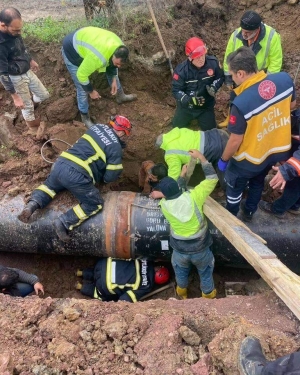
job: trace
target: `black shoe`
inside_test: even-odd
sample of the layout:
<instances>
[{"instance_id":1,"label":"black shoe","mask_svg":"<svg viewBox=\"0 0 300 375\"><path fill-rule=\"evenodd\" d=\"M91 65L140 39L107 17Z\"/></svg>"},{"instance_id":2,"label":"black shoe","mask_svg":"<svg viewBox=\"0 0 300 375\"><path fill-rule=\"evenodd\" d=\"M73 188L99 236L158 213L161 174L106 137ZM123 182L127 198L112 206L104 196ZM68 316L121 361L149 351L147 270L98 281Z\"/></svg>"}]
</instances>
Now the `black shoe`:
<instances>
[{"instance_id":1,"label":"black shoe","mask_svg":"<svg viewBox=\"0 0 300 375\"><path fill-rule=\"evenodd\" d=\"M245 209L245 204L246 200L244 198L241 202L240 209L241 207L241 217L243 221L247 222L251 222L253 217L254 212L250 212Z\"/></svg>"},{"instance_id":2,"label":"black shoe","mask_svg":"<svg viewBox=\"0 0 300 375\"><path fill-rule=\"evenodd\" d=\"M239 353L238 364L241 375L261 375L264 367L267 362L262 350L261 344L257 338L251 336L247 336L241 344Z\"/></svg>"},{"instance_id":3,"label":"black shoe","mask_svg":"<svg viewBox=\"0 0 300 375\"><path fill-rule=\"evenodd\" d=\"M40 208L40 205L36 202L32 200L30 200L25 206L22 211L18 216L18 219L23 222L27 224L29 220L32 215L36 210Z\"/></svg>"},{"instance_id":4,"label":"black shoe","mask_svg":"<svg viewBox=\"0 0 300 375\"><path fill-rule=\"evenodd\" d=\"M273 212L272 207L272 203L271 203L261 200L258 205L261 210L268 213L273 215L280 219L285 218L285 213L279 213Z\"/></svg>"},{"instance_id":5,"label":"black shoe","mask_svg":"<svg viewBox=\"0 0 300 375\"><path fill-rule=\"evenodd\" d=\"M64 242L69 242L71 239L69 235L68 236L68 232L61 220L58 218L54 220L53 225L56 232L60 240Z\"/></svg>"}]
</instances>

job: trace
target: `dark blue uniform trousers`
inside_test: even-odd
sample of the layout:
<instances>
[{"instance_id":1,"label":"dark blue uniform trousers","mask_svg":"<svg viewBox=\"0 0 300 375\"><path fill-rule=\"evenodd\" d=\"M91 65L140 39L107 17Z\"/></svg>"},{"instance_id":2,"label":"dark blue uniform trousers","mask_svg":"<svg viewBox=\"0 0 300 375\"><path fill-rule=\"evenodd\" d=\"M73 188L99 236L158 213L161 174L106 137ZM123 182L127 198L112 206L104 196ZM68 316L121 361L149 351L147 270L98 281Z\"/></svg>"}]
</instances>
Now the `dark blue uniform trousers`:
<instances>
[{"instance_id":1,"label":"dark blue uniform trousers","mask_svg":"<svg viewBox=\"0 0 300 375\"><path fill-rule=\"evenodd\" d=\"M226 194L227 198L226 207L229 212L236 216L239 210L240 203L242 199L243 192L248 185L248 189L249 188L245 205L245 212L248 214L253 214L256 212L262 193L264 186L264 180L272 165L268 165L265 169L259 172L254 172L248 171L243 174L238 170L230 167L230 162L225 172Z\"/></svg>"},{"instance_id":2,"label":"dark blue uniform trousers","mask_svg":"<svg viewBox=\"0 0 300 375\"><path fill-rule=\"evenodd\" d=\"M46 181L36 189L33 192L30 199L36 202L43 208L49 204L57 193L63 190L68 190L78 199L80 203L60 216L59 218L67 229L72 230L74 226L79 226L82 222L102 209L103 205L103 200L98 189L95 187L91 178L86 176L67 163L65 163L61 160L57 160L54 165Z\"/></svg>"}]
</instances>

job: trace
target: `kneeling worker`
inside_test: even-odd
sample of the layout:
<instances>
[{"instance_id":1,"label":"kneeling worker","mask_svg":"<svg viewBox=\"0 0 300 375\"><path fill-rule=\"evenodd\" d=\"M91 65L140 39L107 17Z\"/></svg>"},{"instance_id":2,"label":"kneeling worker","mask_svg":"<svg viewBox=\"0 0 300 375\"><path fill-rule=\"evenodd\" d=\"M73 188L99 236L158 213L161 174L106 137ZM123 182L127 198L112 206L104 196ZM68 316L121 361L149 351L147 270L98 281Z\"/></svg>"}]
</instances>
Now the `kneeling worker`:
<instances>
[{"instance_id":1,"label":"kneeling worker","mask_svg":"<svg viewBox=\"0 0 300 375\"><path fill-rule=\"evenodd\" d=\"M76 276L82 276L85 283L77 283L76 287L81 293L90 297L104 301L119 301L136 302L142 297L150 292L153 288L154 284L163 284L169 281L170 276L169 271L166 267L154 266L154 262L144 259L119 259L108 257L110 258L101 258L97 263L94 268L89 268L82 271L78 270Z\"/></svg>"},{"instance_id":2,"label":"kneeling worker","mask_svg":"<svg viewBox=\"0 0 300 375\"><path fill-rule=\"evenodd\" d=\"M97 124L93 126L69 149L61 154L55 163L45 183L36 188L33 192L28 202L18 217L22 221L27 223L32 214L38 209L46 207L58 192L64 190L68 190L78 199L80 203L53 221L54 227L59 238L66 243L71 239L68 232L99 211L103 209L103 200L95 184L100 182L109 183L117 180L123 170L122 161L122 150L125 146L125 142L121 139L126 135L129 136L131 129L131 122L125 117L117 115L110 120L109 125Z\"/></svg>"},{"instance_id":3,"label":"kneeling worker","mask_svg":"<svg viewBox=\"0 0 300 375\"><path fill-rule=\"evenodd\" d=\"M216 292L213 279L214 257L210 249L212 242L212 238L208 229L208 224L203 212L203 206L206 199L214 189L218 181L216 173L213 167L199 151L194 149L189 152L191 156L200 160L206 179L190 191L182 192L177 183L173 178L167 177L163 178L156 188L161 191L154 191L149 196L153 198L163 198L160 202L161 209L163 214L170 224L170 244L173 249L172 258L172 264L174 269L177 286L176 291L181 298L186 300L189 274L193 264L196 267L200 278L200 285L202 292L202 297L209 298L215 298ZM184 166L181 173L181 177L184 178L187 171L187 166Z\"/></svg>"}]
</instances>

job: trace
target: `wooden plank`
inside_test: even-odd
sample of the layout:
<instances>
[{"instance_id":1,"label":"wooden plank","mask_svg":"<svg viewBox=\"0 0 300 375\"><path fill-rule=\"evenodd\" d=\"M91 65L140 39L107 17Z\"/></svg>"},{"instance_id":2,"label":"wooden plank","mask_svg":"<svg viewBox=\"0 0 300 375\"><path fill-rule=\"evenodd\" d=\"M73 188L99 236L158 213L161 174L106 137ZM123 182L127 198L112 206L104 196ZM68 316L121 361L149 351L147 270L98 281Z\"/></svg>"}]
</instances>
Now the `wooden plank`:
<instances>
[{"instance_id":1,"label":"wooden plank","mask_svg":"<svg viewBox=\"0 0 300 375\"><path fill-rule=\"evenodd\" d=\"M272 251L261 242L261 238L254 233L243 223L210 197L209 196L204 206L204 213L209 219L254 268L295 315L300 320L300 277L294 273L281 262Z\"/></svg>"}]
</instances>

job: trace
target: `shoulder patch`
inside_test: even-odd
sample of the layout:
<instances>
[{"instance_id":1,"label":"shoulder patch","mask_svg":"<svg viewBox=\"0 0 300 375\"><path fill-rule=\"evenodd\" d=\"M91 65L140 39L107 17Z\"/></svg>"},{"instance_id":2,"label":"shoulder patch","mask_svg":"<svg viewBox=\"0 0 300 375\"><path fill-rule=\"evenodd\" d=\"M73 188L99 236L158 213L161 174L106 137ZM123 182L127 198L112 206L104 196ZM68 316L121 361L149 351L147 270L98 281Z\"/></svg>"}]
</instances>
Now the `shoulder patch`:
<instances>
[{"instance_id":1,"label":"shoulder patch","mask_svg":"<svg viewBox=\"0 0 300 375\"><path fill-rule=\"evenodd\" d=\"M235 125L236 123L236 116L232 115L230 115L229 122L230 125Z\"/></svg>"},{"instance_id":2,"label":"shoulder patch","mask_svg":"<svg viewBox=\"0 0 300 375\"><path fill-rule=\"evenodd\" d=\"M268 80L264 80L259 84L258 88L258 92L261 97L266 100L270 100L271 99L275 96L276 92L276 86L273 81Z\"/></svg>"},{"instance_id":3,"label":"shoulder patch","mask_svg":"<svg viewBox=\"0 0 300 375\"><path fill-rule=\"evenodd\" d=\"M179 79L179 75L176 73L173 74L173 79L178 80Z\"/></svg>"}]
</instances>

